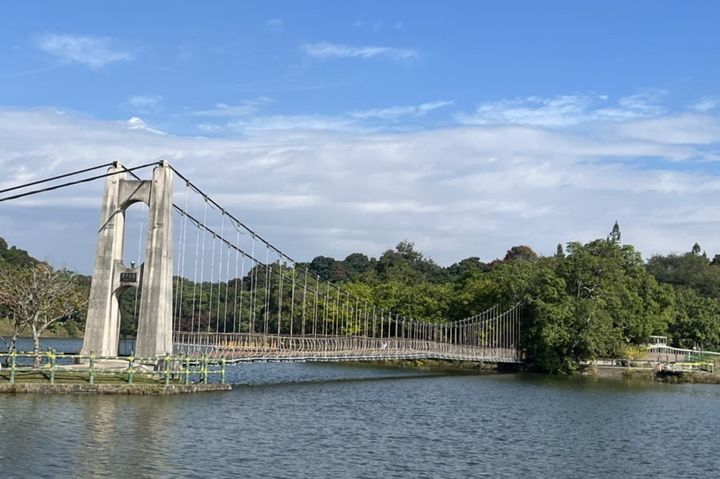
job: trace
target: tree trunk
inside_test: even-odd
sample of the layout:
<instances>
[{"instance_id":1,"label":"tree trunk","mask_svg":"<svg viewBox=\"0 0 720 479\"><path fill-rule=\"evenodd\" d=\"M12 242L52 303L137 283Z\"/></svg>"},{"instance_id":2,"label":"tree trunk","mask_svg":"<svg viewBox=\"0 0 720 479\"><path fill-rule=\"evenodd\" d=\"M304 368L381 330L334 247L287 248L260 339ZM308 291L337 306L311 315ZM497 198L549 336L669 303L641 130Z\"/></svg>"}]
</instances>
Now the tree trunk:
<instances>
[{"instance_id":1,"label":"tree trunk","mask_svg":"<svg viewBox=\"0 0 720 479\"><path fill-rule=\"evenodd\" d=\"M13 334L10 340L7 344L7 353L11 353L16 350L16 344L18 339L24 328L17 327L17 324L14 329ZM5 364L9 366L10 359L6 357Z\"/></svg>"},{"instance_id":2,"label":"tree trunk","mask_svg":"<svg viewBox=\"0 0 720 479\"><path fill-rule=\"evenodd\" d=\"M38 355L40 348L40 339L39 332L37 328L35 323L32 324L33 342L34 364L35 369L36 368L40 367L40 358Z\"/></svg>"},{"instance_id":3,"label":"tree trunk","mask_svg":"<svg viewBox=\"0 0 720 479\"><path fill-rule=\"evenodd\" d=\"M13 326L13 334L9 344L7 342L7 352L10 353L16 349L16 344L19 337L25 328L25 325L21 322L17 321L15 314L13 314L12 324Z\"/></svg>"},{"instance_id":4,"label":"tree trunk","mask_svg":"<svg viewBox=\"0 0 720 479\"><path fill-rule=\"evenodd\" d=\"M13 335L8 346L8 353L10 353L16 350L16 344L19 337L20 331L16 330L13 334Z\"/></svg>"},{"instance_id":5,"label":"tree trunk","mask_svg":"<svg viewBox=\"0 0 720 479\"><path fill-rule=\"evenodd\" d=\"M16 348L16 343L19 336L19 332L16 330L11 338L9 342L4 342L7 346L7 348L6 352L8 353L12 353ZM3 366L9 366L10 362L10 358L6 357L3 362Z\"/></svg>"}]
</instances>

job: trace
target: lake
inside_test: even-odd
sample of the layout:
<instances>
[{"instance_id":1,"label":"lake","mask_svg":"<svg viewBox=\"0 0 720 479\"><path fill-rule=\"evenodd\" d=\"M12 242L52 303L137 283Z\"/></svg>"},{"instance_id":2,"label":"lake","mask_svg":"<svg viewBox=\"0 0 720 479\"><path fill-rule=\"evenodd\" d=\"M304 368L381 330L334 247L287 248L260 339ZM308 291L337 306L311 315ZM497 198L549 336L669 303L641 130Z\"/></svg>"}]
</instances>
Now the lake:
<instances>
[{"instance_id":1,"label":"lake","mask_svg":"<svg viewBox=\"0 0 720 479\"><path fill-rule=\"evenodd\" d=\"M347 478L592 477L718 477L720 473L716 434L720 431L720 387L715 385L675 385L519 374L485 375L436 375L409 370L317 363L256 363L230 367L229 380L237 386L230 392L164 397L114 396L0 396L0 477L178 477ZM75 347L77 340L49 340L44 344L59 349Z\"/></svg>"}]
</instances>

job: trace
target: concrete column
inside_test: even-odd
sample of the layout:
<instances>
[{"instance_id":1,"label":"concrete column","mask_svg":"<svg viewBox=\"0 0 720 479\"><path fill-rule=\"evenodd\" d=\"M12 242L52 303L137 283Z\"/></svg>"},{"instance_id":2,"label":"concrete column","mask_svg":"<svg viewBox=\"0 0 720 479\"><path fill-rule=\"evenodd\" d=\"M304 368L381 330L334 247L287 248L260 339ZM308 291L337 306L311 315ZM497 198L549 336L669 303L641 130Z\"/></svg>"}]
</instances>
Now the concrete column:
<instances>
[{"instance_id":1,"label":"concrete column","mask_svg":"<svg viewBox=\"0 0 720 479\"><path fill-rule=\"evenodd\" d=\"M122 262L124 227L124 215L119 203L120 199L119 194L121 183L124 179L125 173L119 173L107 178L101 211L95 262L94 266L82 352L84 354L94 353L100 356L117 356L120 319L117 298L115 294L117 288L114 264ZM119 164L115 164L107 171L111 173L123 170Z\"/></svg>"},{"instance_id":2,"label":"concrete column","mask_svg":"<svg viewBox=\"0 0 720 479\"><path fill-rule=\"evenodd\" d=\"M143 301L165 301L166 304L158 305L153 309L172 311L172 234L170 222L172 211L172 200L171 169L166 165L156 168L153 181L127 179L121 164L117 163L108 171L117 174L107 177L101 213L101 217L82 353L87 354L94 353L99 356L117 356L121 317L117 296L125 289L133 286L141 288L142 296L139 325L146 333L139 333L138 344L151 345L152 353L143 356L153 356L172 352L171 331L162 337L161 346L156 346L152 330L165 331L165 321L159 329L151 325L149 334L146 322L154 320L147 315L148 308L142 309ZM122 261L125 229L125 211L131 204L141 202L151 207L149 222L148 251L145 264L134 267L125 266ZM155 291L165 283L169 284L169 292L165 294L146 293L146 288ZM155 265L148 274L146 264ZM170 330L172 325L170 320L166 321ZM157 268L159 256L161 268ZM170 342L170 346L166 346L166 340ZM146 339L142 334L149 335Z\"/></svg>"},{"instance_id":3,"label":"concrete column","mask_svg":"<svg viewBox=\"0 0 720 479\"><path fill-rule=\"evenodd\" d=\"M136 348L136 356L141 357L154 357L172 353L172 304L173 294L172 274L173 270L172 257L172 169L164 162L154 169L149 205L148 232L142 287Z\"/></svg>"}]
</instances>

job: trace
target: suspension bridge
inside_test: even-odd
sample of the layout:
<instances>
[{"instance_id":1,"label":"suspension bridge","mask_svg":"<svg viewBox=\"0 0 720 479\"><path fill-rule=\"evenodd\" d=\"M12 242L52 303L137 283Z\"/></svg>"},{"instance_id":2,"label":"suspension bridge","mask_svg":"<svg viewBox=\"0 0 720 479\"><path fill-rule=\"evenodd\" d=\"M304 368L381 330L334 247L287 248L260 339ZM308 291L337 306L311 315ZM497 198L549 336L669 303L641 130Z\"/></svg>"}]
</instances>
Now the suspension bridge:
<instances>
[{"instance_id":1,"label":"suspension bridge","mask_svg":"<svg viewBox=\"0 0 720 479\"><path fill-rule=\"evenodd\" d=\"M82 353L117 357L121 321L119 297L129 291L133 294L132 316L137 328L136 355L143 357L161 357L168 354L221 358L229 362L260 361L358 361L404 359L442 359L516 364L523 359L518 343L521 334L522 310L519 304L504 310L495 307L459 321L423 322L375 305L366 297L321 277L306 264L296 261L249 227L168 162L150 163L132 167L112 162L0 190L0 203L104 179L105 185ZM138 236L137 258L128 265L123 259L130 237L126 210L136 202L147 206L134 229ZM144 179L138 175L152 169L152 178Z\"/></svg>"}]
</instances>

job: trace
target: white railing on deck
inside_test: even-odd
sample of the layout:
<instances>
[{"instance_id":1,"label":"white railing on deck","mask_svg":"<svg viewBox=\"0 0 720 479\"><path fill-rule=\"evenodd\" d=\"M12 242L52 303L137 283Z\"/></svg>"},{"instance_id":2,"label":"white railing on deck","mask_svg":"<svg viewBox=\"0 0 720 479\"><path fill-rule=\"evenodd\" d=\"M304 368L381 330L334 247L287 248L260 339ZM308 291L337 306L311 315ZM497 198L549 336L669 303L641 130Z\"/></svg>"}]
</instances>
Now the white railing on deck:
<instances>
[{"instance_id":1,"label":"white railing on deck","mask_svg":"<svg viewBox=\"0 0 720 479\"><path fill-rule=\"evenodd\" d=\"M244 333L204 333L174 332L175 354L205 355L224 358L229 361L295 360L300 361L336 361L396 359L441 359L509 363L518 363L522 360L520 352L515 348L499 348L464 345L415 339L389 338L373 338L358 336L305 336L271 335Z\"/></svg>"}]
</instances>

